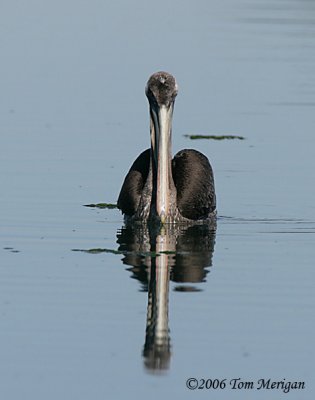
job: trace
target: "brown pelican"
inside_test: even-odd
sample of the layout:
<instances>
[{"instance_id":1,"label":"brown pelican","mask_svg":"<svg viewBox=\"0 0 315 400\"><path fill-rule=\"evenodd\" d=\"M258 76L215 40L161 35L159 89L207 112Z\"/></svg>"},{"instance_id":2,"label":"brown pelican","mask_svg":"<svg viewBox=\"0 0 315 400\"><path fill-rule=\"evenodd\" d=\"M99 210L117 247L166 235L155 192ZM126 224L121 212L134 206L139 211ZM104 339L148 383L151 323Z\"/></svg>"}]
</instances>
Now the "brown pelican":
<instances>
[{"instance_id":1,"label":"brown pelican","mask_svg":"<svg viewBox=\"0 0 315 400\"><path fill-rule=\"evenodd\" d=\"M163 223L186 222L190 223L203 222L215 222L216 214L216 200L213 173L211 166L206 156L196 150L188 149L179 151L172 160L171 145L172 120L175 98L178 91L178 87L175 78L167 72L157 72L149 78L145 91L150 105L150 125L151 147L140 154L131 167L123 183L118 200L118 207L129 221L157 221Z\"/></svg>"}]
</instances>

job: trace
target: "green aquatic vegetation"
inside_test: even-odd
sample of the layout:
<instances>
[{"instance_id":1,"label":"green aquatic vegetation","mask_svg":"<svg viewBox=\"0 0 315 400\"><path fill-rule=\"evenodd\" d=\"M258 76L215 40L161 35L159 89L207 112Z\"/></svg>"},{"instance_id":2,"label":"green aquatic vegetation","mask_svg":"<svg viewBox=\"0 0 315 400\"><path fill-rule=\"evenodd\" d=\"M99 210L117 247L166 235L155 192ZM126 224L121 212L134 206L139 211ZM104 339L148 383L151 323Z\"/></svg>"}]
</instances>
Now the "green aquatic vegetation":
<instances>
[{"instance_id":1,"label":"green aquatic vegetation","mask_svg":"<svg viewBox=\"0 0 315 400\"><path fill-rule=\"evenodd\" d=\"M192 140L200 139L204 139L221 140L234 140L232 139L244 140L245 138L246 137L235 135L184 135L184 137L186 137Z\"/></svg>"},{"instance_id":2,"label":"green aquatic vegetation","mask_svg":"<svg viewBox=\"0 0 315 400\"><path fill-rule=\"evenodd\" d=\"M127 252L110 249L102 248L93 248L91 249L72 249L72 251L88 253L89 254L109 253L112 254L124 254Z\"/></svg>"},{"instance_id":3,"label":"green aquatic vegetation","mask_svg":"<svg viewBox=\"0 0 315 400\"><path fill-rule=\"evenodd\" d=\"M19 253L20 251L21 250L17 250L12 247L5 247L2 249L9 251L13 253Z\"/></svg>"},{"instance_id":4,"label":"green aquatic vegetation","mask_svg":"<svg viewBox=\"0 0 315 400\"><path fill-rule=\"evenodd\" d=\"M176 252L174 251L169 251L153 252L147 251L149 252L127 251L123 251L111 249L103 248L93 248L91 249L72 249L72 251L78 252L82 252L90 254L95 254L106 253L118 255L135 255L143 257L149 257L153 258L158 257L162 254L167 254L165 255L172 254L176 254Z\"/></svg>"},{"instance_id":5,"label":"green aquatic vegetation","mask_svg":"<svg viewBox=\"0 0 315 400\"><path fill-rule=\"evenodd\" d=\"M117 204L109 203L98 203L94 204L88 204L83 206L88 207L95 208L106 209L114 209L118 208Z\"/></svg>"}]
</instances>

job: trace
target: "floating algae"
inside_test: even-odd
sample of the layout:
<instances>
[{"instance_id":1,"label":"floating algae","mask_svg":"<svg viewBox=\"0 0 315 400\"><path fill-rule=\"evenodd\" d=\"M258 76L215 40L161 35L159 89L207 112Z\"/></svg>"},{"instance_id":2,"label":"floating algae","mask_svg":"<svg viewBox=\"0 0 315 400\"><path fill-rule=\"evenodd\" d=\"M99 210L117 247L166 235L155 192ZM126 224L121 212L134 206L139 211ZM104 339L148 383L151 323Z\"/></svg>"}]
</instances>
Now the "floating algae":
<instances>
[{"instance_id":1,"label":"floating algae","mask_svg":"<svg viewBox=\"0 0 315 400\"><path fill-rule=\"evenodd\" d=\"M232 135L184 135L184 137L186 137L192 140L200 139L204 139L221 140L232 140L236 139L239 140L243 140L246 138L242 136Z\"/></svg>"},{"instance_id":2,"label":"floating algae","mask_svg":"<svg viewBox=\"0 0 315 400\"><path fill-rule=\"evenodd\" d=\"M114 209L118 208L117 205L118 204L106 203L98 203L96 204L88 204L83 206L88 207L95 208L106 209Z\"/></svg>"}]
</instances>

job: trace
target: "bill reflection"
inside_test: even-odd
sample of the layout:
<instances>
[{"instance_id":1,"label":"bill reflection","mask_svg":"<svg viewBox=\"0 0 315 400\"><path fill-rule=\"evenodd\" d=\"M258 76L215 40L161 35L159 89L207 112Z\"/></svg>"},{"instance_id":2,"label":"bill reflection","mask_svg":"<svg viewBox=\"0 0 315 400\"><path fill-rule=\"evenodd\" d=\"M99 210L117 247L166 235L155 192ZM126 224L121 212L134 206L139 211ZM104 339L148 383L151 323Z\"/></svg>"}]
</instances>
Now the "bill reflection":
<instances>
[{"instance_id":1,"label":"bill reflection","mask_svg":"<svg viewBox=\"0 0 315 400\"><path fill-rule=\"evenodd\" d=\"M143 351L144 365L149 372L161 372L169 369L171 357L171 344L169 324L169 284L170 280L176 283L174 291L197 291L201 290L198 284L205 281L211 265L215 241L215 233L208 225L182 226L173 226L169 225L160 229L143 226L128 226L121 229L117 235L119 246L118 250L124 253L123 263L129 266L128 270L132 273L132 278L139 280L143 291L148 291L148 298L145 340Z\"/></svg>"}]
</instances>

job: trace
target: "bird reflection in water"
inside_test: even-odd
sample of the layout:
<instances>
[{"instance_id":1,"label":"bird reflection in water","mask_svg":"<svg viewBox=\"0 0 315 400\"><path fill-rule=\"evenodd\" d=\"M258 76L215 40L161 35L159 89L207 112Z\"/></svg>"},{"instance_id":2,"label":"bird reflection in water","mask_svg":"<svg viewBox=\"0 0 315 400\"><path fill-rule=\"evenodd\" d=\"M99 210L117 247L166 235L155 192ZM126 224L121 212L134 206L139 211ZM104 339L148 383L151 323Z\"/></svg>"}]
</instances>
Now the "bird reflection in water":
<instances>
[{"instance_id":1,"label":"bird reflection in water","mask_svg":"<svg viewBox=\"0 0 315 400\"><path fill-rule=\"evenodd\" d=\"M197 291L201 289L193 285L204 281L208 272L207 267L211 267L215 241L215 230L206 224L193 226L173 225L165 225L161 227L142 225L128 225L120 230L117 236L119 245L118 250L124 254L123 263L131 267L127 269L132 273L132 277L140 281L143 291L148 291L148 299L145 343L143 350L144 364L149 372L161 372L169 369L171 357L171 345L168 314L169 294L169 280L177 283L174 290L179 291Z\"/></svg>"}]
</instances>

